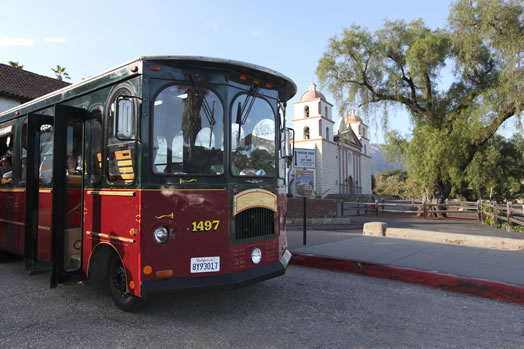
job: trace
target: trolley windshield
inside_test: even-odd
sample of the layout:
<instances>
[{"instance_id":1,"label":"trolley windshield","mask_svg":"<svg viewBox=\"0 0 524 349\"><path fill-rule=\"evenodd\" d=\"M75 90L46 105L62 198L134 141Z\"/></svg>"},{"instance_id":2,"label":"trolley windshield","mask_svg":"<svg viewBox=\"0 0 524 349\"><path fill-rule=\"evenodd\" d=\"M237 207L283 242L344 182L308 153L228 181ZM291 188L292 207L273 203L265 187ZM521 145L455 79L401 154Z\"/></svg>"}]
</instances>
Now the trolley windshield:
<instances>
[{"instance_id":1,"label":"trolley windshield","mask_svg":"<svg viewBox=\"0 0 524 349\"><path fill-rule=\"evenodd\" d=\"M169 86L161 91L154 100L153 123L153 139L154 143L153 162L153 171L158 174L189 175L221 175L224 171L224 134L223 121L224 117L222 104L219 98L212 90L189 84L182 84Z\"/></svg>"},{"instance_id":2,"label":"trolley windshield","mask_svg":"<svg viewBox=\"0 0 524 349\"><path fill-rule=\"evenodd\" d=\"M173 175L208 175L215 176L224 174L224 139L226 135L224 125L224 107L218 95L210 89L200 87L195 84L185 83L167 86L157 94L153 104L153 170L156 174ZM229 134L231 149L231 175L238 176L274 177L276 173L276 141L275 112L267 100L251 90L234 97L229 108L231 115L231 126Z\"/></svg>"},{"instance_id":3,"label":"trolley windshield","mask_svg":"<svg viewBox=\"0 0 524 349\"><path fill-rule=\"evenodd\" d=\"M240 95L234 99L231 108L232 112L231 139L231 170L233 175L238 176L256 176L271 177L275 176L275 146L276 142L275 121L275 114L269 103L264 99L248 93Z\"/></svg>"}]
</instances>

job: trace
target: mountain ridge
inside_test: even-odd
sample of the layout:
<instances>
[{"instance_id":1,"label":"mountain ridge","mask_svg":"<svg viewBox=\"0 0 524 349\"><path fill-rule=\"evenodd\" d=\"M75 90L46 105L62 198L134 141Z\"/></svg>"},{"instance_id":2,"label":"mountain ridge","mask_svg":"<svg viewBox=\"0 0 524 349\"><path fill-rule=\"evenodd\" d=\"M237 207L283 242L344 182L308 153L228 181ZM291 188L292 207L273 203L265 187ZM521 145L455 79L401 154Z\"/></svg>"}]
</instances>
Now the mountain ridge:
<instances>
[{"instance_id":1,"label":"mountain ridge","mask_svg":"<svg viewBox=\"0 0 524 349\"><path fill-rule=\"evenodd\" d=\"M371 157L371 169L372 175L382 172L395 169L405 169L405 166L401 163L396 163L390 164L384 157L384 153L382 149L383 145L379 144L369 144L369 154Z\"/></svg>"}]
</instances>

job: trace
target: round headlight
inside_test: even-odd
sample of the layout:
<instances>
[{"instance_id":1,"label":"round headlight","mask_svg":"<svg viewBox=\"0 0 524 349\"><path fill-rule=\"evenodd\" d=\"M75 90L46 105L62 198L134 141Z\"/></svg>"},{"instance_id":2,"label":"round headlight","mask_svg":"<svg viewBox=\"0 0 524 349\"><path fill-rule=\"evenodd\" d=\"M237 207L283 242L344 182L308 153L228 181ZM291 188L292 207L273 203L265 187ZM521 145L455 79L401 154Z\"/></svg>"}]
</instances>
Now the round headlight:
<instances>
[{"instance_id":1,"label":"round headlight","mask_svg":"<svg viewBox=\"0 0 524 349\"><path fill-rule=\"evenodd\" d=\"M169 236L169 232L167 228L165 227L158 227L154 232L154 239L157 243L162 244L167 242Z\"/></svg>"},{"instance_id":2,"label":"round headlight","mask_svg":"<svg viewBox=\"0 0 524 349\"><path fill-rule=\"evenodd\" d=\"M251 258L253 263L256 264L260 263L260 262L262 258L262 253L260 249L258 248L254 248L251 254Z\"/></svg>"}]
</instances>

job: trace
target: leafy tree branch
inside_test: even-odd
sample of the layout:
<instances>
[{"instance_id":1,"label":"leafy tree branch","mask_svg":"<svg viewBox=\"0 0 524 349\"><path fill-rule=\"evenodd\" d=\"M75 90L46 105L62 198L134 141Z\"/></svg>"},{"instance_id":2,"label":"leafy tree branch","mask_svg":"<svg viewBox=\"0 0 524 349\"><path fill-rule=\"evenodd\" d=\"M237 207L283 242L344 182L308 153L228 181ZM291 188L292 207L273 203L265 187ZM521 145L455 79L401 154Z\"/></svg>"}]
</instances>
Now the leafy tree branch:
<instances>
[{"instance_id":1,"label":"leafy tree branch","mask_svg":"<svg viewBox=\"0 0 524 349\"><path fill-rule=\"evenodd\" d=\"M494 136L502 123L515 116L520 122L524 100L524 73L521 66L524 47L523 2L516 0L459 0L451 7L448 27L444 29L429 29L421 19L407 23L403 21L386 21L382 28L373 33L355 24L329 40L328 47L318 64L317 72L320 82L330 90L343 114L349 106L360 106L364 113L386 111L395 105L405 106L414 121L412 138L404 139L395 134L388 138L396 147L389 147L390 151L395 152L405 160L408 169L426 189L430 196L445 199L450 193L459 191L465 183L464 173L482 147ZM449 87L439 86L445 66L452 67L453 80Z\"/></svg>"}]
</instances>

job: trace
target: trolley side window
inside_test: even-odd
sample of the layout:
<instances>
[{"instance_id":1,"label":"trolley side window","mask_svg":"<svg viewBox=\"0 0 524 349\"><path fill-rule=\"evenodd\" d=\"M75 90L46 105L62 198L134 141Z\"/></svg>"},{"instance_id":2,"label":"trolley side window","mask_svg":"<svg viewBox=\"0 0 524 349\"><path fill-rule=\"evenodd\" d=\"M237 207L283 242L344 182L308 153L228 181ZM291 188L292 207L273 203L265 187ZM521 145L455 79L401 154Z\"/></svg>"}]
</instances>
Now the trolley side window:
<instances>
[{"instance_id":1,"label":"trolley side window","mask_svg":"<svg viewBox=\"0 0 524 349\"><path fill-rule=\"evenodd\" d=\"M67 156L66 168L67 184L81 184L81 177L83 173L83 156L82 152L83 130L82 122L78 121L75 121L67 125L66 158Z\"/></svg>"},{"instance_id":2,"label":"trolley side window","mask_svg":"<svg viewBox=\"0 0 524 349\"><path fill-rule=\"evenodd\" d=\"M91 111L91 119L89 122L89 146L90 166L89 177L90 183L95 184L101 183L102 175L102 152L103 148L102 125L102 113L103 113L101 109L95 109Z\"/></svg>"},{"instance_id":3,"label":"trolley side window","mask_svg":"<svg viewBox=\"0 0 524 349\"><path fill-rule=\"evenodd\" d=\"M107 164L107 179L110 184L119 185L132 185L135 181L136 166L135 162L136 156L135 152L136 116L136 100L131 96L133 95L128 88L119 88L113 95L110 102L108 111Z\"/></svg>"},{"instance_id":4,"label":"trolley side window","mask_svg":"<svg viewBox=\"0 0 524 349\"><path fill-rule=\"evenodd\" d=\"M53 142L54 136L53 129L53 125L49 124L44 124L40 126L40 137L39 141L40 147L39 176L40 182L45 185L49 185L52 183L53 175Z\"/></svg>"},{"instance_id":5,"label":"trolley side window","mask_svg":"<svg viewBox=\"0 0 524 349\"><path fill-rule=\"evenodd\" d=\"M1 183L7 183L12 181L13 169L13 157L12 159L13 151L13 124L9 125L4 125L0 127L0 175Z\"/></svg>"},{"instance_id":6,"label":"trolley side window","mask_svg":"<svg viewBox=\"0 0 524 349\"><path fill-rule=\"evenodd\" d=\"M21 146L20 151L20 163L21 169L20 180L21 184L26 182L27 170L27 141L28 143L27 135L27 131L28 127L27 122L27 118L25 118L22 125L22 130L20 146Z\"/></svg>"},{"instance_id":7,"label":"trolley side window","mask_svg":"<svg viewBox=\"0 0 524 349\"><path fill-rule=\"evenodd\" d=\"M170 86L161 91L154 100L153 109L153 171L158 174L185 175L203 175L216 176L224 173L224 139L223 122L224 116L222 103L218 96L209 89L201 87L194 85L178 85Z\"/></svg>"}]
</instances>

